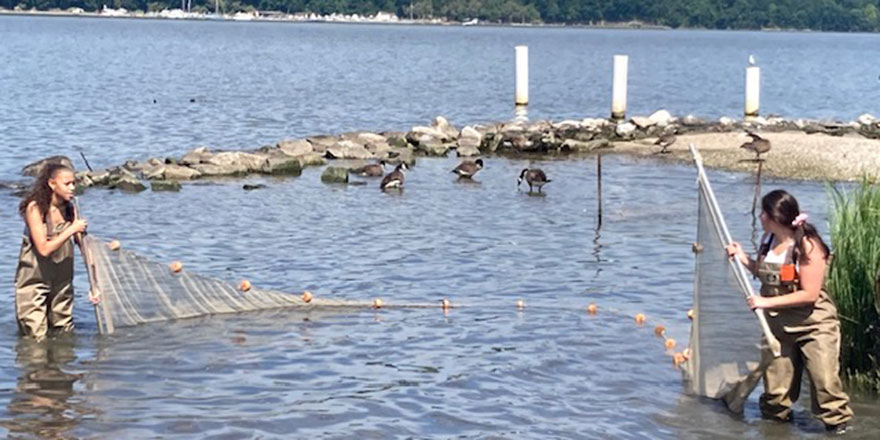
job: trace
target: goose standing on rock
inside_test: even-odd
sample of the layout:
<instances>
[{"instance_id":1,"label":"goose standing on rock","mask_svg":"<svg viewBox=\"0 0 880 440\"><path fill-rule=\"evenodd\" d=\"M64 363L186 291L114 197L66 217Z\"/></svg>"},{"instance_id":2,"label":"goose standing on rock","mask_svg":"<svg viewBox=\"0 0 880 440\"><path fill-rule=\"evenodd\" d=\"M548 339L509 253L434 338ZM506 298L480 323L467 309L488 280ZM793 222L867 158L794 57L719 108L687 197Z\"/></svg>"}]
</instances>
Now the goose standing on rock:
<instances>
[{"instance_id":1,"label":"goose standing on rock","mask_svg":"<svg viewBox=\"0 0 880 440\"><path fill-rule=\"evenodd\" d=\"M354 168L349 170L350 173L363 177L382 177L384 173L384 168L387 163L383 160L379 161L381 162L366 165L358 168Z\"/></svg>"},{"instance_id":2,"label":"goose standing on rock","mask_svg":"<svg viewBox=\"0 0 880 440\"><path fill-rule=\"evenodd\" d=\"M517 181L517 186L519 187L524 179L529 186L529 192L532 192L533 187L537 187L540 194L543 186L551 181L542 170L525 168L521 172Z\"/></svg>"},{"instance_id":3,"label":"goose standing on rock","mask_svg":"<svg viewBox=\"0 0 880 440\"><path fill-rule=\"evenodd\" d=\"M482 159L477 159L476 161L472 161L466 160L462 162L454 169L450 172L457 174L461 178L472 178L477 172L483 168L484 164Z\"/></svg>"},{"instance_id":4,"label":"goose standing on rock","mask_svg":"<svg viewBox=\"0 0 880 440\"><path fill-rule=\"evenodd\" d=\"M409 169L405 162L398 164L393 171L384 177L380 185L380 189L384 191L389 188L395 188L402 189L405 179L405 171Z\"/></svg>"},{"instance_id":5,"label":"goose standing on rock","mask_svg":"<svg viewBox=\"0 0 880 440\"><path fill-rule=\"evenodd\" d=\"M659 137L653 144L661 146L660 154L666 154L670 152L666 149L676 142L677 138L674 133L668 133L670 134L665 134Z\"/></svg>"},{"instance_id":6,"label":"goose standing on rock","mask_svg":"<svg viewBox=\"0 0 880 440\"><path fill-rule=\"evenodd\" d=\"M754 152L756 153L756 160L762 160L760 157L761 154L769 152L771 148L771 144L770 141L762 137L756 133L752 131L748 131L745 133L753 139L748 142L743 143L740 147Z\"/></svg>"}]
</instances>

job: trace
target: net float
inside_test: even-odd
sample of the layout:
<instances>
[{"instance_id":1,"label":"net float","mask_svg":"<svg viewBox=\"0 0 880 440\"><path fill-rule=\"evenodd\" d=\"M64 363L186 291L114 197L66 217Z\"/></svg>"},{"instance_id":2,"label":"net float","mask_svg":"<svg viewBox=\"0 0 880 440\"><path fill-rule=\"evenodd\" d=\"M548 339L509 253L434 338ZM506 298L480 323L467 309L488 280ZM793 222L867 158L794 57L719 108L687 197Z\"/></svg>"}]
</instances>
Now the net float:
<instances>
[{"instance_id":1,"label":"net float","mask_svg":"<svg viewBox=\"0 0 880 440\"><path fill-rule=\"evenodd\" d=\"M687 313L687 317L691 320L693 320L695 316L695 313L693 309L689 309Z\"/></svg>"},{"instance_id":2,"label":"net float","mask_svg":"<svg viewBox=\"0 0 880 440\"><path fill-rule=\"evenodd\" d=\"M590 315L594 315L597 313L598 309L597 305L593 303L592 303L588 305L586 309L587 311Z\"/></svg>"},{"instance_id":3,"label":"net float","mask_svg":"<svg viewBox=\"0 0 880 440\"><path fill-rule=\"evenodd\" d=\"M691 356L691 352L690 348L686 348L682 351L682 355L685 360L689 360Z\"/></svg>"},{"instance_id":4,"label":"net float","mask_svg":"<svg viewBox=\"0 0 880 440\"><path fill-rule=\"evenodd\" d=\"M685 362L686 360L683 355L682 353L675 353L673 356L673 363L676 367Z\"/></svg>"},{"instance_id":5,"label":"net float","mask_svg":"<svg viewBox=\"0 0 880 440\"><path fill-rule=\"evenodd\" d=\"M637 313L639 314L636 314L634 319L637 324L643 324L645 321L645 315L641 313Z\"/></svg>"},{"instance_id":6,"label":"net float","mask_svg":"<svg viewBox=\"0 0 880 440\"><path fill-rule=\"evenodd\" d=\"M657 325L654 329L654 332L656 336L663 336L665 333L665 327L661 325Z\"/></svg>"},{"instance_id":7,"label":"net float","mask_svg":"<svg viewBox=\"0 0 880 440\"><path fill-rule=\"evenodd\" d=\"M674 349L676 345L676 341L674 339L670 338L669 338L667 339L666 339L664 344L666 349L669 350L670 350Z\"/></svg>"},{"instance_id":8,"label":"net float","mask_svg":"<svg viewBox=\"0 0 880 440\"><path fill-rule=\"evenodd\" d=\"M182 269L183 267L182 263L178 261L173 261L169 266L170 270L174 273L179 273Z\"/></svg>"},{"instance_id":9,"label":"net float","mask_svg":"<svg viewBox=\"0 0 880 440\"><path fill-rule=\"evenodd\" d=\"M313 295L312 293L308 291L304 291L301 296L302 300L307 303L308 303L313 299Z\"/></svg>"},{"instance_id":10,"label":"net float","mask_svg":"<svg viewBox=\"0 0 880 440\"><path fill-rule=\"evenodd\" d=\"M373 301L373 307L377 309L381 308L383 305L383 301L379 298L375 298Z\"/></svg>"},{"instance_id":11,"label":"net float","mask_svg":"<svg viewBox=\"0 0 880 440\"><path fill-rule=\"evenodd\" d=\"M521 310L522 309L524 309L525 305L524 301L522 300L517 300L516 303L516 307Z\"/></svg>"},{"instance_id":12,"label":"net float","mask_svg":"<svg viewBox=\"0 0 880 440\"><path fill-rule=\"evenodd\" d=\"M121 243L117 240L112 240L108 245L110 250L112 251L116 251L120 249L121 247Z\"/></svg>"},{"instance_id":13,"label":"net float","mask_svg":"<svg viewBox=\"0 0 880 440\"><path fill-rule=\"evenodd\" d=\"M452 305L451 301L445 298L441 300L441 305L443 310L447 310L451 308L453 306Z\"/></svg>"},{"instance_id":14,"label":"net float","mask_svg":"<svg viewBox=\"0 0 880 440\"><path fill-rule=\"evenodd\" d=\"M247 280L242 280L239 285L239 287L241 291L246 292L250 290L252 286L250 282Z\"/></svg>"}]
</instances>

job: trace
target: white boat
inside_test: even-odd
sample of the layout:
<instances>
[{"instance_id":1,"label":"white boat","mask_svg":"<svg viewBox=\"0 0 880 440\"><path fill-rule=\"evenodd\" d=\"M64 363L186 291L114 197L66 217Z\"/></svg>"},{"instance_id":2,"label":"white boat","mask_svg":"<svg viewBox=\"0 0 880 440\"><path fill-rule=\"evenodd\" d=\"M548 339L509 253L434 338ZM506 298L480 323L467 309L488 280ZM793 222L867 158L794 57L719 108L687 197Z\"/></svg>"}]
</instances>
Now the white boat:
<instances>
[{"instance_id":1,"label":"white boat","mask_svg":"<svg viewBox=\"0 0 880 440\"><path fill-rule=\"evenodd\" d=\"M462 26L473 26L478 24L479 22L480 21L476 18L473 18L473 19L463 22L462 21Z\"/></svg>"}]
</instances>

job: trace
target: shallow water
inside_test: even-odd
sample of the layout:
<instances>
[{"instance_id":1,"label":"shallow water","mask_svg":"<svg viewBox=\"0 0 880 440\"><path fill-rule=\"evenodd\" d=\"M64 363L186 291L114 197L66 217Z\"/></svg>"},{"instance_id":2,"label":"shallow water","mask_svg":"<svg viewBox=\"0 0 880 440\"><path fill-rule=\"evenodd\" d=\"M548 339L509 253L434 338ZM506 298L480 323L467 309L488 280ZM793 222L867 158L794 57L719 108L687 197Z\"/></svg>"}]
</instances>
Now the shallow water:
<instances>
[{"instance_id":1,"label":"shallow water","mask_svg":"<svg viewBox=\"0 0 880 440\"><path fill-rule=\"evenodd\" d=\"M363 187L321 185L317 168L292 179L249 179L269 186L251 193L241 190L242 181L186 185L182 193L125 193L91 190L80 201L95 235L120 239L125 247L162 261L183 260L190 271L230 280L248 277L256 286L295 292L308 288L319 296L364 300L433 302L447 296L460 306L446 314L437 309L296 312L276 311L219 316L126 328L109 337L95 336L94 317L84 298L78 301L78 330L74 341L52 341L39 347L17 340L10 306L0 310L0 364L5 369L0 424L6 432L44 436L150 438L158 436L372 438L404 437L521 438L742 438L823 437L822 427L800 406L794 426L760 421L755 392L742 420L728 415L718 404L684 395L679 375L651 328L662 323L681 348L688 338L693 266L690 248L696 225L695 171L692 167L617 156L603 157L603 224L597 232L596 158L533 162L492 157L474 184L457 182L449 172L456 159L422 159L410 173L403 194L381 193L373 180ZM749 243L752 176L714 172L710 175L736 238ZM810 183L768 182L766 188L783 185L799 196L819 224L824 225L824 187ZM879 427L877 400L856 396L857 425L850 438L874 438ZM542 197L516 190L515 176L524 165L541 166L553 180ZM2 272L13 274L19 221L3 211ZM648 316L648 324L636 327L631 317L640 311ZM583 311L590 301L601 307L593 318ZM77 274L78 292L86 291L84 273ZM525 311L514 308L516 299L525 299ZM7 207L15 201L6 193L1 198Z\"/></svg>"},{"instance_id":2,"label":"shallow water","mask_svg":"<svg viewBox=\"0 0 880 440\"><path fill-rule=\"evenodd\" d=\"M301 438L449 438L817 438L825 435L801 405L794 426L760 421L754 394L743 419L731 417L717 404L689 397L652 327L662 323L681 348L688 338L693 274L691 247L696 231L696 176L692 166L606 155L603 159L603 216L597 229L596 158L531 162L520 159L488 158L475 183L456 182L450 172L456 159L419 159L402 194L382 194L373 180L366 186L326 186L319 182L320 169L307 169L300 178L263 178L187 184L181 193L90 191L80 198L92 233L163 262L180 259L190 271L228 280L249 279L258 287L347 299L433 303L446 296L461 306L444 315L439 309L246 313L126 328L109 337L98 337L90 305L78 297L76 337L35 344L16 338L11 289L0 315L0 432L8 436L51 438ZM0 17L0 180L14 179L23 164L49 154L85 152L94 166L112 166L130 158L180 154L198 145L251 148L286 137L353 130L406 129L443 113L459 124L511 118L512 44L527 43L532 53L532 96L528 117L561 119L606 115L612 53L630 53L630 112L643 114L660 107L707 116L739 115L743 61L754 52L765 69L764 110L791 116L852 118L863 111L878 113L873 35L839 34L310 25ZM753 176L712 172L713 183L736 239L751 240ZM22 227L13 195L0 191L0 269L11 287ZM827 202L822 184L765 181L764 190L782 185L797 195L824 232ZM849 438L874 438L880 430L877 398L855 396L856 428ZM544 196L530 196L514 187L520 168L540 165L552 179ZM240 188L243 183L267 183L267 188L247 193ZM594 318L582 310L591 301L601 306ZM81 295L88 287L81 270L75 283ZM645 313L649 323L636 327L631 315ZM513 305L518 298L528 305L520 313Z\"/></svg>"}]
</instances>

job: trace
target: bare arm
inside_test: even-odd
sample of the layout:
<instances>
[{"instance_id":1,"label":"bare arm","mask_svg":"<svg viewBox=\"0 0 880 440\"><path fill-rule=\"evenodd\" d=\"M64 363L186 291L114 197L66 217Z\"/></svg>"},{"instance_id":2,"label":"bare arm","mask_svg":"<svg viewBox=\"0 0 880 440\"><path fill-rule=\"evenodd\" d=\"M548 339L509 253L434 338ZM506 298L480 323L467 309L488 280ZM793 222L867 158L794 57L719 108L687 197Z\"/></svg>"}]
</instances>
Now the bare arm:
<instances>
[{"instance_id":1,"label":"bare arm","mask_svg":"<svg viewBox=\"0 0 880 440\"><path fill-rule=\"evenodd\" d=\"M729 256L737 258L740 262L748 270L754 275L757 275L757 265L756 261L750 258L744 251L741 246L738 242L733 242L726 247Z\"/></svg>"},{"instance_id":2,"label":"bare arm","mask_svg":"<svg viewBox=\"0 0 880 440\"><path fill-rule=\"evenodd\" d=\"M26 210L25 218L30 234L31 241L37 253L43 257L49 257L52 253L56 251L77 232L81 232L85 229L86 223L84 220L77 219L71 224L51 239L48 238L48 232L43 221L43 213L41 213L36 203L32 202L28 206Z\"/></svg>"}]
</instances>

